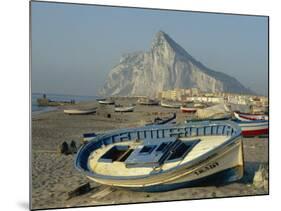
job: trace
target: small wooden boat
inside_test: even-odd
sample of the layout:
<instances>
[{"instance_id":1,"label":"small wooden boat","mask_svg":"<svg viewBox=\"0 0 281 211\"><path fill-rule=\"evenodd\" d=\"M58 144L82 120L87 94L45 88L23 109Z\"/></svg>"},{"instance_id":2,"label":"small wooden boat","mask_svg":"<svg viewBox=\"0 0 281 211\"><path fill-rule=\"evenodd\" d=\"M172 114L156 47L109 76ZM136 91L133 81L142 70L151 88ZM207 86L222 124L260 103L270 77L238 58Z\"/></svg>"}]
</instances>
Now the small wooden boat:
<instances>
[{"instance_id":1,"label":"small wooden boat","mask_svg":"<svg viewBox=\"0 0 281 211\"><path fill-rule=\"evenodd\" d=\"M106 101L106 98L96 98L96 101Z\"/></svg>"},{"instance_id":2,"label":"small wooden boat","mask_svg":"<svg viewBox=\"0 0 281 211\"><path fill-rule=\"evenodd\" d=\"M162 100L160 104L162 107L169 108L180 108L181 106L181 104L180 103L176 103L170 102L171 103L166 102L162 102Z\"/></svg>"},{"instance_id":3,"label":"small wooden boat","mask_svg":"<svg viewBox=\"0 0 281 211\"><path fill-rule=\"evenodd\" d=\"M123 129L107 132L101 135L98 135L82 146L78 151L75 162L75 167L89 178L100 184L116 187L125 188L138 191L164 191L191 186L197 186L206 182L210 184L218 180L221 182L230 182L238 180L243 177L243 154L241 136L241 131L236 123L229 121L217 122L196 123L180 125L155 125L136 128Z\"/></svg>"},{"instance_id":4,"label":"small wooden boat","mask_svg":"<svg viewBox=\"0 0 281 211\"><path fill-rule=\"evenodd\" d=\"M194 113L198 110L197 109L196 107L188 106L181 106L180 109L183 113Z\"/></svg>"},{"instance_id":5,"label":"small wooden boat","mask_svg":"<svg viewBox=\"0 0 281 211\"><path fill-rule=\"evenodd\" d=\"M145 105L150 106L159 105L159 101L151 99L139 99L138 102L140 105Z\"/></svg>"},{"instance_id":6,"label":"small wooden boat","mask_svg":"<svg viewBox=\"0 0 281 211\"><path fill-rule=\"evenodd\" d=\"M169 117L163 118L156 117L153 122L153 123L146 124L146 126L152 125L156 125L171 124L175 124L176 122L176 113L173 113L173 116Z\"/></svg>"},{"instance_id":7,"label":"small wooden boat","mask_svg":"<svg viewBox=\"0 0 281 211\"><path fill-rule=\"evenodd\" d=\"M236 123L240 126L242 131L242 135L246 137L247 136L254 136L267 135L269 131L269 127L268 120L259 120L245 121L235 120Z\"/></svg>"},{"instance_id":8,"label":"small wooden boat","mask_svg":"<svg viewBox=\"0 0 281 211\"><path fill-rule=\"evenodd\" d=\"M93 109L65 109L64 112L65 114L74 115L86 115L96 113L96 108L91 108Z\"/></svg>"},{"instance_id":9,"label":"small wooden boat","mask_svg":"<svg viewBox=\"0 0 281 211\"><path fill-rule=\"evenodd\" d=\"M225 115L223 116L218 117L214 117L203 119L198 118L186 119L185 122L186 124L194 122L210 121L222 121L231 120L231 115Z\"/></svg>"},{"instance_id":10,"label":"small wooden boat","mask_svg":"<svg viewBox=\"0 0 281 211\"><path fill-rule=\"evenodd\" d=\"M102 100L98 100L98 103L104 105L113 105L116 103L112 100L100 99Z\"/></svg>"},{"instance_id":11,"label":"small wooden boat","mask_svg":"<svg viewBox=\"0 0 281 211\"><path fill-rule=\"evenodd\" d=\"M235 118L241 121L245 121L260 120L268 120L268 115L262 114L253 114L238 112L236 111L232 114L234 114Z\"/></svg>"},{"instance_id":12,"label":"small wooden boat","mask_svg":"<svg viewBox=\"0 0 281 211\"><path fill-rule=\"evenodd\" d=\"M115 112L133 112L135 107L136 106L117 106L114 108Z\"/></svg>"}]
</instances>

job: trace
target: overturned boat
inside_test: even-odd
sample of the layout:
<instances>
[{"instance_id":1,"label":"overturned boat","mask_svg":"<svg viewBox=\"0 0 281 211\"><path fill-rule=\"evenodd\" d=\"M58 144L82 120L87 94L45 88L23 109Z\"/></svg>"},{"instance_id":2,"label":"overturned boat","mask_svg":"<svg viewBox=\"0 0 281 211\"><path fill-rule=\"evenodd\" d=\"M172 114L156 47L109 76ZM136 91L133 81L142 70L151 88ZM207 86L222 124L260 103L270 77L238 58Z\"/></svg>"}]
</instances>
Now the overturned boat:
<instances>
[{"instance_id":1,"label":"overturned boat","mask_svg":"<svg viewBox=\"0 0 281 211\"><path fill-rule=\"evenodd\" d=\"M243 177L243 154L240 128L234 123L230 121L216 122L195 123L180 125L156 125L111 131L107 133L95 136L86 144L82 146L76 156L75 165L77 169L96 182L105 185L141 191L165 191L190 186L199 185L207 181L210 183L217 179L222 182L230 182L238 180Z\"/></svg>"}]
</instances>

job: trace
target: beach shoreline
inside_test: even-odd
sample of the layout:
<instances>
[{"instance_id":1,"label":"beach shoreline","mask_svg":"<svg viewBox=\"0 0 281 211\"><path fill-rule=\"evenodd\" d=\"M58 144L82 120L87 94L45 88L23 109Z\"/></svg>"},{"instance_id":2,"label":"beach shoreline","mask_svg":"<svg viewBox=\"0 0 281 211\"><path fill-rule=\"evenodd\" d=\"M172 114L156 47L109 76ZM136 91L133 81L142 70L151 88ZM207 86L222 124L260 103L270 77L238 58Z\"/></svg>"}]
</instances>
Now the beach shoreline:
<instances>
[{"instance_id":1,"label":"beach shoreline","mask_svg":"<svg viewBox=\"0 0 281 211\"><path fill-rule=\"evenodd\" d=\"M255 173L261 164L268 165L268 138L243 138L245 162L245 174L242 180L237 182L221 186L194 187L159 193L133 192L122 189L117 189L98 185L86 178L86 176L77 171L74 166L74 155L63 155L59 153L59 147L64 141L69 142L73 140L77 143L82 143L82 136L84 133L99 132L121 128L138 127L151 122L157 117L171 116L174 111L177 115L177 123L183 123L188 114L181 113L179 109L163 108L159 106L154 106L136 105L134 112L126 113L115 113L112 105L100 105L95 101L88 101L86 102L80 102L74 105L62 106L55 110L32 115L32 182L31 186L32 190L32 209L55 208L82 206L92 206L106 204L122 204L144 202L177 200L205 198L228 197L232 196L261 195L268 194L268 187L257 188L253 184L253 178ZM97 113L88 115L68 115L63 113L63 109L70 108L81 109L97 107ZM89 182L93 188L89 193L68 199L68 193L78 187ZM118 99L117 103L125 105L137 102L133 99L125 99Z\"/></svg>"}]
</instances>

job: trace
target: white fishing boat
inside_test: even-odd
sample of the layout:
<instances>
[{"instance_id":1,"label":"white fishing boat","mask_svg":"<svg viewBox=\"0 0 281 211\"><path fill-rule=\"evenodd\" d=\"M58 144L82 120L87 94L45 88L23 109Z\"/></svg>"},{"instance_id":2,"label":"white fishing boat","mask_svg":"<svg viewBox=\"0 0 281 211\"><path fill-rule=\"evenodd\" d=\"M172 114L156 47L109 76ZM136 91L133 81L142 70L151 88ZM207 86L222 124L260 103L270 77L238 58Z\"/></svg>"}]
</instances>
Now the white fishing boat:
<instances>
[{"instance_id":1,"label":"white fishing boat","mask_svg":"<svg viewBox=\"0 0 281 211\"><path fill-rule=\"evenodd\" d=\"M253 114L238 112L237 111L233 112L233 113L236 119L243 121L261 120L268 120L268 115L262 114Z\"/></svg>"},{"instance_id":2,"label":"white fishing boat","mask_svg":"<svg viewBox=\"0 0 281 211\"><path fill-rule=\"evenodd\" d=\"M136 106L117 106L114 108L115 112L133 112L135 107Z\"/></svg>"},{"instance_id":3,"label":"white fishing boat","mask_svg":"<svg viewBox=\"0 0 281 211\"><path fill-rule=\"evenodd\" d=\"M162 100L160 104L162 107L169 108L180 108L181 106L181 104L180 103L170 102L162 102Z\"/></svg>"},{"instance_id":4,"label":"white fishing boat","mask_svg":"<svg viewBox=\"0 0 281 211\"><path fill-rule=\"evenodd\" d=\"M74 115L84 115L96 113L96 108L91 108L93 109L65 109L64 112L65 114Z\"/></svg>"},{"instance_id":5,"label":"white fishing boat","mask_svg":"<svg viewBox=\"0 0 281 211\"><path fill-rule=\"evenodd\" d=\"M153 99L149 99L145 98L144 99L140 99L138 100L138 104L142 105L153 106L159 105L159 101Z\"/></svg>"},{"instance_id":6,"label":"white fishing boat","mask_svg":"<svg viewBox=\"0 0 281 211\"><path fill-rule=\"evenodd\" d=\"M242 135L246 137L249 136L254 136L267 135L269 131L269 125L268 120L258 120L244 121L236 120L235 122L240 126L242 131Z\"/></svg>"},{"instance_id":7,"label":"white fishing boat","mask_svg":"<svg viewBox=\"0 0 281 211\"><path fill-rule=\"evenodd\" d=\"M116 103L112 100L100 99L102 100L98 100L99 105L100 104L107 105L113 105Z\"/></svg>"},{"instance_id":8,"label":"white fishing boat","mask_svg":"<svg viewBox=\"0 0 281 211\"><path fill-rule=\"evenodd\" d=\"M117 130L93 137L89 142L80 148L75 161L75 167L90 179L100 184L116 187L125 188L140 191L165 191L184 187L200 185L206 182L211 184L216 181L225 182L230 182L238 180L243 177L243 154L241 136L241 131L237 124L229 121L221 122L207 122L200 124L196 123L180 125L155 125L138 128L134 128Z\"/></svg>"}]
</instances>

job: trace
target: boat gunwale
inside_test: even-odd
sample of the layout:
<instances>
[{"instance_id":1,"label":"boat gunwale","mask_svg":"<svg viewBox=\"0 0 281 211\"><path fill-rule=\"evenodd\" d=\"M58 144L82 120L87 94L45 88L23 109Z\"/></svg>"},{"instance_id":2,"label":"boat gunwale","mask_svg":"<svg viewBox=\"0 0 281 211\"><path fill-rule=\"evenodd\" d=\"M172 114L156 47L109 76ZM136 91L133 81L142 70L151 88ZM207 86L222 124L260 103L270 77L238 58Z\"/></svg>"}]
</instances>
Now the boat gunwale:
<instances>
[{"instance_id":1,"label":"boat gunwale","mask_svg":"<svg viewBox=\"0 0 281 211\"><path fill-rule=\"evenodd\" d=\"M238 125L243 124L249 124L250 126L256 123L258 123L262 125L263 122L264 125L268 124L269 120L254 120L246 121L238 120L234 120L232 121L238 124Z\"/></svg>"}]
</instances>

